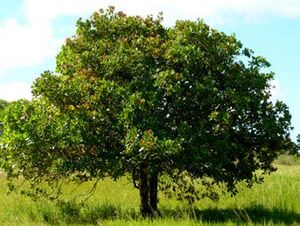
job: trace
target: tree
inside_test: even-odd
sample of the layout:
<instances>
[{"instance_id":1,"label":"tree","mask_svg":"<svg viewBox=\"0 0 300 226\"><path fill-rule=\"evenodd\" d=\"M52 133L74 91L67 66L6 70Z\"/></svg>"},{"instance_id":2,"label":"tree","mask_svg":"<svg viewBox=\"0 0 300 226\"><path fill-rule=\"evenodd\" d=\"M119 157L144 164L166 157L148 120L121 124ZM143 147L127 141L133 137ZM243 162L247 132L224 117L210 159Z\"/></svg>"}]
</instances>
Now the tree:
<instances>
[{"instance_id":1,"label":"tree","mask_svg":"<svg viewBox=\"0 0 300 226\"><path fill-rule=\"evenodd\" d=\"M56 73L45 71L33 84L33 93L36 98L32 101L19 101L7 108L4 122L5 130L1 140L1 150L2 166L10 178L22 176L28 179L37 192L41 189L35 185L45 181L51 184L63 178L84 181L106 177L117 179L124 175L129 175L135 187L140 188L141 212L144 216L152 216L157 210L157 196L158 186L163 189L173 189L174 193L180 192L178 197L185 198L191 202L204 196L214 194L209 192L213 184L225 184L230 192L235 193L237 182L244 181L250 186L261 179L254 173L260 169L264 174L275 170L271 163L284 147L285 141L289 139L290 115L287 106L281 102L272 103L270 99L270 82L273 78L273 73L266 70L270 65L263 57L255 56L253 51L245 47L232 35L227 35L211 28L202 21L177 21L175 27L165 28L162 24L162 18L128 16L121 12L117 12L111 7L105 12L101 10L93 14L90 19L77 21L77 33L66 41L57 57L57 66ZM199 193L199 182L209 188L205 193Z\"/></svg>"},{"instance_id":2,"label":"tree","mask_svg":"<svg viewBox=\"0 0 300 226\"><path fill-rule=\"evenodd\" d=\"M8 102L4 100L0 99L0 109L3 110L8 104Z\"/></svg>"},{"instance_id":3,"label":"tree","mask_svg":"<svg viewBox=\"0 0 300 226\"><path fill-rule=\"evenodd\" d=\"M3 112L5 108L9 103L6 101L2 99L0 99L0 137L3 131L3 126L2 122Z\"/></svg>"},{"instance_id":4,"label":"tree","mask_svg":"<svg viewBox=\"0 0 300 226\"><path fill-rule=\"evenodd\" d=\"M300 134L298 134L297 137L296 144L295 142L294 155L295 153L298 157L300 154Z\"/></svg>"}]
</instances>

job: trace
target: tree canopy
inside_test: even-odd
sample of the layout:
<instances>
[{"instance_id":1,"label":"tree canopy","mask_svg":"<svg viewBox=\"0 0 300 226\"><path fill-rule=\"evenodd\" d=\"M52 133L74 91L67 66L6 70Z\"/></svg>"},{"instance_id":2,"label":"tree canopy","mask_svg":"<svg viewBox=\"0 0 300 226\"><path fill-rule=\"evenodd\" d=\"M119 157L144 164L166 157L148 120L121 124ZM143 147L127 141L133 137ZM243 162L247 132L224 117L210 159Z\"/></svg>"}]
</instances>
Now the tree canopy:
<instances>
[{"instance_id":1,"label":"tree canopy","mask_svg":"<svg viewBox=\"0 0 300 226\"><path fill-rule=\"evenodd\" d=\"M244 181L249 185L260 180L255 173L259 168L264 174L274 170L272 163L289 139L290 115L287 106L278 100L275 104L271 101L270 83L274 75L266 69L271 65L262 57L256 56L252 50L244 47L233 35L228 35L211 28L202 21L177 21L175 26L167 28L162 25L162 18L130 16L110 8L106 11L95 12L88 20L78 20L76 34L66 40L58 55L56 72L45 71L33 84L33 94L35 98L31 101L18 101L6 107L4 121L4 132L1 138L1 166L11 179L22 176L29 181L37 192L39 183L47 181L50 185L63 178L82 181L110 177L115 179L128 174L136 187L140 189L142 215L152 215L157 209L157 189L172 189L177 196L191 201L210 194L197 191L199 182L209 187L213 184L225 184L230 192L235 192L237 182Z\"/></svg>"}]
</instances>

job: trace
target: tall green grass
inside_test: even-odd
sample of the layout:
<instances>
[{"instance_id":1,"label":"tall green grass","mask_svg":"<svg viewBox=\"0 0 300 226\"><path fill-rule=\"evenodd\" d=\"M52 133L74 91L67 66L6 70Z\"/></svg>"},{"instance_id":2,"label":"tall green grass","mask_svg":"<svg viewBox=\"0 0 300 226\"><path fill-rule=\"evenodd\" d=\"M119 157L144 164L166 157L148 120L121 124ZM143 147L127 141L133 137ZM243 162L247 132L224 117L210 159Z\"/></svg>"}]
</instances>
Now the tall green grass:
<instances>
[{"instance_id":1,"label":"tall green grass","mask_svg":"<svg viewBox=\"0 0 300 226\"><path fill-rule=\"evenodd\" d=\"M279 159L277 163L278 169L276 173L266 177L264 183L255 185L252 189L248 189L241 184L239 193L234 198L227 195L221 196L220 200L216 202L205 199L197 203L193 208L177 201L160 196L159 208L161 212L161 216L153 219L144 219L139 216L139 198L138 191L132 188L131 183L125 178L117 182L107 179L99 182L96 192L87 202L85 206L81 208L72 202L58 205L48 201L39 201L35 202L27 197L16 194L7 195L4 176L0 176L0 197L1 201L0 210L0 225L121 225L170 225L174 226L179 225L300 225L300 167L299 160L293 158L293 161L283 162ZM82 186L77 189L77 193L87 192L91 184ZM69 193L74 189L74 185L66 185L66 192Z\"/></svg>"}]
</instances>

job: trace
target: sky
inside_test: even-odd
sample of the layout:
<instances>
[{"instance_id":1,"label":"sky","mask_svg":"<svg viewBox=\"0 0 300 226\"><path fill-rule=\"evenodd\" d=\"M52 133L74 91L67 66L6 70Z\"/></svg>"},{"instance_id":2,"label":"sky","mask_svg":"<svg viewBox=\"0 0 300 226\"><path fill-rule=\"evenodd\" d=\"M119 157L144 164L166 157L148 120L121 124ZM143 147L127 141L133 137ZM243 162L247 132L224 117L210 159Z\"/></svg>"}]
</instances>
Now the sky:
<instances>
[{"instance_id":1,"label":"sky","mask_svg":"<svg viewBox=\"0 0 300 226\"><path fill-rule=\"evenodd\" d=\"M272 65L270 69L275 73L275 80L271 83L276 87L272 89L273 99L280 99L289 106L292 117L292 124L295 129L291 132L293 140L300 131L300 106L298 102L300 96L300 0L194 0L174 1L166 0L55 0L0 0L0 98L10 101L22 98L31 99L31 84L44 70L55 70L55 57L66 38L75 34L75 25L78 17L88 18L93 12L111 5L115 6L117 11L121 10L130 15L156 15L163 11L165 26L173 26L176 20L183 19L195 20L202 19L212 27L229 34L234 33L244 46L253 49L256 55L260 55L266 58Z\"/></svg>"}]
</instances>

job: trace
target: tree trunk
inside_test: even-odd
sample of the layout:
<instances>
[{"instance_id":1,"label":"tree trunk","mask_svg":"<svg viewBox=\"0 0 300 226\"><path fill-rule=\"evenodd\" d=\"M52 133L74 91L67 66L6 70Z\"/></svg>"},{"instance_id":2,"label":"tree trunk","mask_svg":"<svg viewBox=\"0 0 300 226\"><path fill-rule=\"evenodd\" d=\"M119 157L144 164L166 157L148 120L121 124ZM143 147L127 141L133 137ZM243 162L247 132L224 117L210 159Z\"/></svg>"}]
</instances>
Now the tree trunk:
<instances>
[{"instance_id":1,"label":"tree trunk","mask_svg":"<svg viewBox=\"0 0 300 226\"><path fill-rule=\"evenodd\" d=\"M140 193L141 209L141 213L143 217L152 216L153 214L153 212L150 205L150 195L148 181L147 171L146 167L143 167L140 172L140 180L139 185Z\"/></svg>"},{"instance_id":2,"label":"tree trunk","mask_svg":"<svg viewBox=\"0 0 300 226\"><path fill-rule=\"evenodd\" d=\"M157 211L158 197L158 175L159 174L155 173L152 175L151 176L149 180L150 190L150 205L155 212Z\"/></svg>"},{"instance_id":3,"label":"tree trunk","mask_svg":"<svg viewBox=\"0 0 300 226\"><path fill-rule=\"evenodd\" d=\"M158 200L157 196L158 180L158 174L149 175L148 170L148 168L144 165L141 170L140 172L139 185L140 194L141 208L140 206L141 213L143 217L153 217L155 214L157 210L157 206Z\"/></svg>"}]
</instances>

